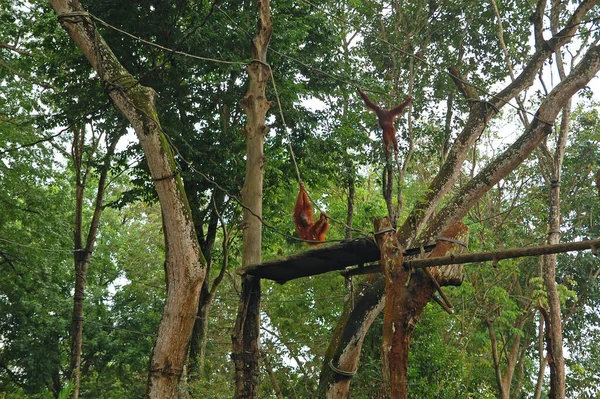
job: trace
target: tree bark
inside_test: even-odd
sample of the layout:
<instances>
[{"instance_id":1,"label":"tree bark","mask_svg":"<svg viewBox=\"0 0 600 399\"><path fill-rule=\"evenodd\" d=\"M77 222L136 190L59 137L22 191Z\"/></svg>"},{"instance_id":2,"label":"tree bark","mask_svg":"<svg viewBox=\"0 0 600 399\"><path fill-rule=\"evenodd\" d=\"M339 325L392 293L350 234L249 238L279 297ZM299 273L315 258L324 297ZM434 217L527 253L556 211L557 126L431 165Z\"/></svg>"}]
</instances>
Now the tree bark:
<instances>
[{"instance_id":1,"label":"tree bark","mask_svg":"<svg viewBox=\"0 0 600 399\"><path fill-rule=\"evenodd\" d=\"M400 248L398 243L387 234L378 234L378 240L388 238L390 248L385 259L398 273L396 283L402 278L406 282L410 276L409 284L401 283L397 287L394 282L387 284L388 279L368 277L355 297L355 307L346 313L349 320L342 320L334 332L332 341L325 356L325 364L322 369L319 386L319 396L329 398L346 398L349 394L350 381L356 370L363 341L369 327L385 305L393 307L394 313L389 320L384 318L384 339L392 348L384 348L391 356L383 360L385 373L386 363L389 364L390 386L395 385L397 390L392 393L403 399L407 393L406 376L411 334L418 319L434 291L434 285L424 271L419 269L407 269L399 272L395 266L399 255L393 248ZM462 269L462 265L455 265L444 268L430 270L432 277L436 279L440 286L456 281L457 275ZM459 253L466 248L455 243L439 240L429 257L439 257L449 253ZM468 229L463 223L457 223L445 232L443 236L466 242L468 238ZM394 291L392 299L389 303L385 295L376 295L379 290L385 290L386 286ZM344 328L352 317L364 317L365 319L352 319L355 326L368 326L354 329ZM363 300L364 295L373 295L377 296ZM376 231L380 231L380 224L376 224ZM340 342L348 343L342 346ZM395 321L393 317L400 317ZM397 383L405 385L399 387ZM382 261L384 256L382 251Z\"/></svg>"},{"instance_id":2,"label":"tree bark","mask_svg":"<svg viewBox=\"0 0 600 399\"><path fill-rule=\"evenodd\" d=\"M266 125L266 114L271 104L266 98L266 86L270 78L270 68L267 64L267 52L272 33L270 0L256 0L258 11L258 21L257 34L253 41L253 60L247 68L248 76L248 92L240 103L247 115L247 122L243 130L246 137L247 158L245 183L241 193L244 209L242 259L242 266L257 264L261 262L262 222L263 169L265 161L263 151L265 135L268 129ZM233 357L235 368L235 398L254 398L258 397L259 357L260 301L261 294L260 279L246 274L242 280L242 290L234 329L232 333Z\"/></svg>"},{"instance_id":3,"label":"tree bark","mask_svg":"<svg viewBox=\"0 0 600 399\"><path fill-rule=\"evenodd\" d=\"M565 364L562 346L562 320L560 298L558 292L556 280L556 254L543 256L544 280L547 292L549 308L549 323L546 327L548 336L551 341L547 344L552 346L553 362L549 362L550 369L550 399L565 399ZM562 166L565 153L570 121L571 107L570 98L565 104L562 110L562 117L553 158L548 160L551 166L548 226L547 244L557 244L560 240L561 204L560 193L560 184L562 173ZM560 2L553 0L551 7L551 32L556 35L561 9ZM563 58L559 50L554 53L561 82L567 79L563 62Z\"/></svg>"},{"instance_id":4,"label":"tree bark","mask_svg":"<svg viewBox=\"0 0 600 399\"><path fill-rule=\"evenodd\" d=\"M120 132L111 139L107 139L107 151L104 157L104 162L101 169L97 187L95 204L85 245L83 243L83 210L84 198L88 174L91 166L89 158L84 168L85 126L75 129L72 150L72 155L75 172L75 195L74 258L75 282L71 328L71 341L70 378L73 383L73 390L72 394L74 399L79 398L83 340L84 304L87 273L96 239L103 207L105 189L110 163L119 139L124 132Z\"/></svg>"},{"instance_id":5,"label":"tree bark","mask_svg":"<svg viewBox=\"0 0 600 399\"><path fill-rule=\"evenodd\" d=\"M146 398L174 399L185 361L186 352L197 309L200 288L205 276L205 261L200 251L188 203L181 178L178 173L172 150L160 125L155 105L156 92L150 88L140 85L119 62L95 27L90 15L85 12L77 0L50 0L62 26L73 39L98 74L115 105L133 126L145 154L151 175L154 181L161 207L166 250L165 269L167 288L167 297L150 363Z\"/></svg>"},{"instance_id":6,"label":"tree bark","mask_svg":"<svg viewBox=\"0 0 600 399\"><path fill-rule=\"evenodd\" d=\"M382 375L383 385L382 389L385 396L394 399L406 397L408 352L410 335L408 329L412 325L411 320L407 320L406 304L402 302L402 291L409 281L410 271L404 269L402 250L388 217L374 221L374 229L381 254L382 271L386 279L386 295L383 320L382 361Z\"/></svg>"},{"instance_id":7,"label":"tree bark","mask_svg":"<svg viewBox=\"0 0 600 399\"><path fill-rule=\"evenodd\" d=\"M190 343L187 375L190 380L196 380L204 377L203 373L206 353L206 346L208 334L208 327L210 308L216 292L226 270L228 262L228 238L227 231L224 221L221 222L224 234L222 243L223 251L223 263L219 274L211 284L209 279L212 262L212 252L215 241L219 218L219 208L224 206L224 193L220 190L214 189L212 197L208 204L201 204L195 182L190 182L186 187L187 196L190 200L192 215L200 246L206 260L206 277L202 285L200 293L197 315L192 332ZM210 209L203 210L209 215L208 227L205 235L204 233L202 205Z\"/></svg>"}]
</instances>

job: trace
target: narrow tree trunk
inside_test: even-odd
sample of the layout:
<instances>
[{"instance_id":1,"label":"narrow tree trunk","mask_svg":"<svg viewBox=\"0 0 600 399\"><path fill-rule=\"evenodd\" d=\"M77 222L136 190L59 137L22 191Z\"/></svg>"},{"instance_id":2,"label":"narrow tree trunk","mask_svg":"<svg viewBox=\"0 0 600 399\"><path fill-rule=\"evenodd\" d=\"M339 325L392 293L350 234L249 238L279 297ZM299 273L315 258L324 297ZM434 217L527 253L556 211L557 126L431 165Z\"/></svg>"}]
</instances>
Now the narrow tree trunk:
<instances>
[{"instance_id":1,"label":"narrow tree trunk","mask_svg":"<svg viewBox=\"0 0 600 399\"><path fill-rule=\"evenodd\" d=\"M167 297L150 363L146 397L151 398L170 399L176 396L177 386L183 370L189 339L196 316L200 288L205 276L205 261L201 253L194 228L189 205L171 148L160 125L155 104L156 92L139 84L118 61L95 27L89 14L84 11L78 0L50 0L63 27L79 47L99 76L116 106L132 125L140 141L153 179L161 206L163 227L165 239L165 269L167 288Z\"/></svg>"},{"instance_id":2,"label":"narrow tree trunk","mask_svg":"<svg viewBox=\"0 0 600 399\"><path fill-rule=\"evenodd\" d=\"M278 399L284 399L283 395L275 374L268 358L268 354L264 351L263 354L262 358L264 366L269 376L274 392Z\"/></svg>"},{"instance_id":3,"label":"narrow tree trunk","mask_svg":"<svg viewBox=\"0 0 600 399\"><path fill-rule=\"evenodd\" d=\"M496 383L498 391L498 397L502 399L508 398L508 392L507 394L503 383L503 379L500 365L500 361L496 336L495 331L493 324L490 320L486 320L486 324L488 328L490 339L494 369L496 379Z\"/></svg>"},{"instance_id":4,"label":"narrow tree trunk","mask_svg":"<svg viewBox=\"0 0 600 399\"><path fill-rule=\"evenodd\" d=\"M246 137L247 156L246 175L242 196L244 207L242 266L246 266L261 263L262 224L260 219L262 216L263 170L265 160L263 152L265 134L268 129L266 125L266 114L271 104L266 98L266 86L270 78L270 70L267 64L267 52L272 32L270 0L256 0L258 11L258 30L253 42L253 60L247 68L249 80L247 93L241 104L247 115L247 122L243 130ZM233 357L235 368L235 398L258 398L259 354L260 300L261 295L260 279L247 275L242 279L242 289L236 322L232 333Z\"/></svg>"},{"instance_id":5,"label":"narrow tree trunk","mask_svg":"<svg viewBox=\"0 0 600 399\"><path fill-rule=\"evenodd\" d=\"M519 360L521 336L518 332L512 336L513 341L509 352L505 350L503 351L506 355L506 365L502 373L502 369L496 336L493 321L487 319L485 321L489 331L496 380L499 395L499 398L508 399L511 397L511 389L514 373ZM521 330L527 319L526 317L518 322L515 328Z\"/></svg>"},{"instance_id":6,"label":"narrow tree trunk","mask_svg":"<svg viewBox=\"0 0 600 399\"><path fill-rule=\"evenodd\" d=\"M537 379L536 386L534 393L534 399L540 399L541 397L547 360L547 359L544 355L544 320L541 316L539 321L538 336L538 346L539 366Z\"/></svg>"},{"instance_id":7,"label":"narrow tree trunk","mask_svg":"<svg viewBox=\"0 0 600 399\"><path fill-rule=\"evenodd\" d=\"M383 196L387 207L388 213L392 226L396 227L398 215L397 216L396 208L394 205L393 189L394 179L394 169L393 165L394 155L392 155L391 150L385 153L385 164L382 173L382 180Z\"/></svg>"},{"instance_id":8,"label":"narrow tree trunk","mask_svg":"<svg viewBox=\"0 0 600 399\"><path fill-rule=\"evenodd\" d=\"M560 300L556 280L556 265L557 255L544 255L544 280L547 290L549 309L550 325L546 325L548 337L552 340L548 344L552 346L553 361L549 363L551 380L550 399L565 399L565 364L562 346L562 320ZM563 107L561 123L555 150L551 165L549 209L547 243L552 244L559 243L560 239L561 205L560 194L560 185L562 173L562 168L570 122L571 106L570 98ZM551 31L555 36L557 32L561 9L561 3L553 0L551 8ZM562 83L567 78L561 53L557 51L555 55L558 72Z\"/></svg>"},{"instance_id":9,"label":"narrow tree trunk","mask_svg":"<svg viewBox=\"0 0 600 399\"><path fill-rule=\"evenodd\" d=\"M209 278L212 265L212 252L215 241L219 218L218 208L222 207L224 199L224 193L220 190L215 189L209 204L202 204L199 197L198 186L193 182L188 182L186 186L186 192L189 199L195 228L202 252L206 260L206 277L201 287L197 315L190 340L187 376L190 380L197 380L204 377L203 370L206 353L206 345L208 334L209 314L213 298L212 291L216 291L221 280L218 276L211 284ZM209 216L208 227L205 234L203 222L207 212ZM210 207L212 203L212 209L201 212L202 207ZM223 240L225 248L228 240L225 233ZM224 274L223 269L218 275ZM226 258L226 251L222 252ZM225 225L222 229L226 232ZM224 265L228 264L225 259Z\"/></svg>"},{"instance_id":10,"label":"narrow tree trunk","mask_svg":"<svg viewBox=\"0 0 600 399\"><path fill-rule=\"evenodd\" d=\"M551 390L552 394L549 399L565 399L565 366L562 345L562 321L560 299L558 292L556 280L556 264L557 254L544 255L544 280L546 287L548 298L550 321L550 325L546 325L548 335L552 337L551 341L553 356L553 362L549 363L551 370ZM564 134L561 131L559 142L564 144L563 145L559 144L555 154L551 181L548 226L549 230L547 240L548 244L557 244L560 240L560 182L562 161L564 154L564 145L566 143L566 131L568 124L568 117L565 121L565 115L568 112L563 112L563 122L560 126L565 129Z\"/></svg>"},{"instance_id":11,"label":"narrow tree trunk","mask_svg":"<svg viewBox=\"0 0 600 399\"><path fill-rule=\"evenodd\" d=\"M346 228L345 239L348 240L352 239L352 229L354 208L355 194L356 191L355 186L355 180L353 174L348 180L348 189L349 189L347 201L347 214L346 223L347 227ZM349 173L353 173L353 171L349 170Z\"/></svg>"},{"instance_id":12,"label":"narrow tree trunk","mask_svg":"<svg viewBox=\"0 0 600 399\"><path fill-rule=\"evenodd\" d=\"M90 168L89 159L84 167L85 126L74 130L73 148L72 153L76 179L74 246L74 259L75 281L71 330L71 346L70 377L73 383L72 397L75 399L79 398L83 339L83 310L85 298L85 292L87 273L93 251L103 207L103 200L110 163L118 141L124 131L116 135L109 141L102 168L99 177L94 210L85 245L83 245L82 229L83 223L83 207L87 178Z\"/></svg>"},{"instance_id":13,"label":"narrow tree trunk","mask_svg":"<svg viewBox=\"0 0 600 399\"><path fill-rule=\"evenodd\" d=\"M201 289L196 321L195 321L190 341L190 345L188 367L188 378L191 380L198 380L204 377L205 350L208 333L208 317L210 308L210 304L207 300L209 294L208 289L208 283L205 279Z\"/></svg>"}]
</instances>

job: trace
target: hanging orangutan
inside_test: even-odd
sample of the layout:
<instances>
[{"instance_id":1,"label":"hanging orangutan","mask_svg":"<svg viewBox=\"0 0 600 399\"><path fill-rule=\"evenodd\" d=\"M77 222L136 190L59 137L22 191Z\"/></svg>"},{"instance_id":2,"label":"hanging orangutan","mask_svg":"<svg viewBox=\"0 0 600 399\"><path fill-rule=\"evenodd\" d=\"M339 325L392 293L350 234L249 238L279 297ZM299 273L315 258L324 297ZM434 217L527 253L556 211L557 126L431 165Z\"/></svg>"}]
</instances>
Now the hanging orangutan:
<instances>
[{"instance_id":1,"label":"hanging orangutan","mask_svg":"<svg viewBox=\"0 0 600 399\"><path fill-rule=\"evenodd\" d=\"M383 109L377 105L365 94L361 88L357 89L367 108L374 112L377 115L380 127L383 129L383 140L386 153L390 153L390 146L393 145L395 152L398 153L399 151L396 135L396 130L394 126L394 121L413 100L411 96L407 97L401 104L394 108L387 110L388 109Z\"/></svg>"},{"instance_id":2,"label":"hanging orangutan","mask_svg":"<svg viewBox=\"0 0 600 399\"><path fill-rule=\"evenodd\" d=\"M317 245L325 241L325 236L329 229L328 217L326 213L322 212L321 211L319 219L315 222L313 222L313 210L303 183L301 181L300 185L300 189L294 210L294 220L297 232L302 239L307 241L307 244L312 246Z\"/></svg>"}]
</instances>

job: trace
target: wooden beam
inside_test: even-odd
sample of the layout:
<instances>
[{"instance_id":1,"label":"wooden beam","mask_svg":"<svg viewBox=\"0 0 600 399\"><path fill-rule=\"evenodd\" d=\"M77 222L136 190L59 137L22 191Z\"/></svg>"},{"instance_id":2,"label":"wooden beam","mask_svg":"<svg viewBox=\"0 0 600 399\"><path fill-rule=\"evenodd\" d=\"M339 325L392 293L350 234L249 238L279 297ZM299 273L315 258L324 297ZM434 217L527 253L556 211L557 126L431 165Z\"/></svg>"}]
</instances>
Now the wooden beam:
<instances>
[{"instance_id":1,"label":"wooden beam","mask_svg":"<svg viewBox=\"0 0 600 399\"><path fill-rule=\"evenodd\" d=\"M371 239L356 239L329 246L315 249L296 254L289 257L242 268L236 272L241 275L249 274L262 278L270 279L282 284L290 280L347 268L348 266L359 265L380 260L379 249ZM433 258L410 260L404 261L407 267L417 268L499 260L505 259L584 250L590 249L596 253L600 245L600 239L531 247L526 247L495 251L480 252ZM355 268L343 271L344 276L382 272L380 264Z\"/></svg>"},{"instance_id":2,"label":"wooden beam","mask_svg":"<svg viewBox=\"0 0 600 399\"><path fill-rule=\"evenodd\" d=\"M315 275L343 269L349 266L371 262L379 259L380 255L379 249L372 239L355 239L328 246L305 251L288 257L238 269L237 273L243 276L247 274L276 281L282 284L292 279Z\"/></svg>"},{"instance_id":3,"label":"wooden beam","mask_svg":"<svg viewBox=\"0 0 600 399\"><path fill-rule=\"evenodd\" d=\"M441 266L453 264L459 264L488 261L497 261L505 259L561 253L591 249L596 252L600 245L600 239L594 240L586 240L575 242L546 245L531 247L526 247L495 251L491 251L452 255L443 257L412 260L404 262L406 267L421 268L431 266Z\"/></svg>"},{"instance_id":4,"label":"wooden beam","mask_svg":"<svg viewBox=\"0 0 600 399\"><path fill-rule=\"evenodd\" d=\"M600 248L600 239L594 240L586 240L575 242L547 245L532 247L524 247L505 250L470 253L443 257L409 260L405 261L406 267L421 268L432 266L441 266L455 264L459 264L490 261L496 261L513 258L551 254L585 250L591 249L596 256L598 256L598 248ZM343 270L342 275L345 277L382 272L380 264L376 264L365 267Z\"/></svg>"}]
</instances>

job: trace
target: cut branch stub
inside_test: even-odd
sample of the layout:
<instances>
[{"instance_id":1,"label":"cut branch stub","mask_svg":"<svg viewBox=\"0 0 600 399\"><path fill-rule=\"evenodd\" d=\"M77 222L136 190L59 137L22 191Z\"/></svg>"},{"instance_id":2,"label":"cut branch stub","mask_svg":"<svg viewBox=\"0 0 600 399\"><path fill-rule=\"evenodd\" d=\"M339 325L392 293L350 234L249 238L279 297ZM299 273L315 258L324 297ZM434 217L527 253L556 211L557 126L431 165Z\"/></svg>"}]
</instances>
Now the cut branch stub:
<instances>
[{"instance_id":1,"label":"cut branch stub","mask_svg":"<svg viewBox=\"0 0 600 399\"><path fill-rule=\"evenodd\" d=\"M436 242L436 246L429 257L432 258L460 254L466 252L469 235L469 228L461 222L457 222L441 233ZM463 268L463 264L454 264L441 267L436 267L429 270L433 277L436 279L440 286L458 286L462 284L463 276L462 272Z\"/></svg>"}]
</instances>

